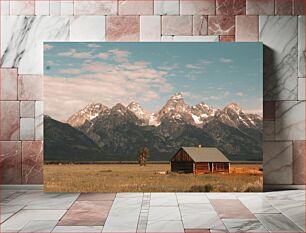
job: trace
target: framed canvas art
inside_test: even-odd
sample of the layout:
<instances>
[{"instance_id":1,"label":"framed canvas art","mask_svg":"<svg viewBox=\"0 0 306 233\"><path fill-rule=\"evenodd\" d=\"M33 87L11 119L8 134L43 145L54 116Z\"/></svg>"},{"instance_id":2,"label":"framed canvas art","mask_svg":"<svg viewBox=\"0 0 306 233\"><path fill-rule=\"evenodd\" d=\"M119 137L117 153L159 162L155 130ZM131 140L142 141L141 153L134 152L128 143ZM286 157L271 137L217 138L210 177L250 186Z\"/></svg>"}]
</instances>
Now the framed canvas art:
<instances>
[{"instance_id":1,"label":"framed canvas art","mask_svg":"<svg viewBox=\"0 0 306 233\"><path fill-rule=\"evenodd\" d=\"M52 192L257 192L262 190L262 149L263 121L262 117L263 75L263 47L261 43L210 43L192 42L142 43L44 42L44 169L45 191Z\"/></svg>"}]
</instances>

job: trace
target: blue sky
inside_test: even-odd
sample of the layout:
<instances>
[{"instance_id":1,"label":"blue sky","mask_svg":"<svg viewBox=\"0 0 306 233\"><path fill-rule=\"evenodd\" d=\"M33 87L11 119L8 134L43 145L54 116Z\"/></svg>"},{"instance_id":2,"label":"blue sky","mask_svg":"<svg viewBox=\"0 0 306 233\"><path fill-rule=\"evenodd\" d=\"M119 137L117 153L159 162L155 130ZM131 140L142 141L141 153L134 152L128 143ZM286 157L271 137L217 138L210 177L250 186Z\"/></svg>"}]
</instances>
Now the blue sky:
<instances>
[{"instance_id":1,"label":"blue sky","mask_svg":"<svg viewBox=\"0 0 306 233\"><path fill-rule=\"evenodd\" d=\"M221 108L232 102L236 102L247 112L262 114L262 106L263 84L262 75L263 71L262 50L262 43L199 43L195 42L183 43L176 42L154 43L118 43L104 42L98 43L64 42L49 42L44 44L44 61L46 113L58 119L63 121L76 111L91 103L99 102L110 107L120 102L126 105L132 101L137 101L148 111L153 112L159 110L171 95L178 92L182 92L186 102L192 106L202 101L215 108ZM59 114L58 105L64 106Z\"/></svg>"}]
</instances>

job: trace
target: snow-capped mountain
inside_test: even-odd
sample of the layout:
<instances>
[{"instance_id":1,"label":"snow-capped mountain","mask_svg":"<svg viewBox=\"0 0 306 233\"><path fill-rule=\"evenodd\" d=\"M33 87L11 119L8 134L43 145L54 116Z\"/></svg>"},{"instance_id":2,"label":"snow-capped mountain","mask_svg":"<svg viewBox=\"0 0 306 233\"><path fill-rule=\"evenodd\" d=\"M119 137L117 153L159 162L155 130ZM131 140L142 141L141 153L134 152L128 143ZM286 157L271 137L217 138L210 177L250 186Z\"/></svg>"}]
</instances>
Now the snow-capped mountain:
<instances>
[{"instance_id":1,"label":"snow-capped mountain","mask_svg":"<svg viewBox=\"0 0 306 233\"><path fill-rule=\"evenodd\" d=\"M215 147L219 149L231 160L262 160L262 117L258 115L245 113L237 103L231 103L221 109L215 109L202 102L192 106L188 105L185 101L181 93L177 93L169 98L165 105L158 111L154 113L145 111L141 105L136 102L132 102L126 106L120 103L112 107L108 107L102 104L90 104L69 118L67 122L72 126L80 131L96 144L103 152L103 156L109 160L135 160L134 156L141 147L145 145L149 148L152 156L151 160L168 160L181 146L196 146L200 144L204 146ZM55 141L51 137L50 141Z\"/></svg>"},{"instance_id":2,"label":"snow-capped mountain","mask_svg":"<svg viewBox=\"0 0 306 233\"><path fill-rule=\"evenodd\" d=\"M235 103L229 104L222 109L215 109L202 102L193 106L190 106L185 102L181 93L177 93L169 98L165 105L157 113L150 113L144 110L142 106L138 103L133 101L129 105L125 106L119 103L112 108L109 108L102 104L91 104L70 117L66 122L74 127L78 127L85 123L86 120L90 121L99 116L107 114L116 111L124 115L128 111L134 113L137 118L141 121L141 126L159 126L163 120L167 119L169 121L180 123L185 123L193 125L197 127L201 127L206 123L214 119L217 119L223 123L232 127L237 127L241 126L248 127L256 127L256 125L262 121L261 116L254 114L247 114Z\"/></svg>"},{"instance_id":3,"label":"snow-capped mountain","mask_svg":"<svg viewBox=\"0 0 306 233\"><path fill-rule=\"evenodd\" d=\"M68 118L67 123L74 127L78 127L84 124L86 120L89 121L90 121L99 116L102 114L108 114L110 110L107 106L106 106L102 104L99 103L95 104L91 104L82 109Z\"/></svg>"},{"instance_id":4,"label":"snow-capped mountain","mask_svg":"<svg viewBox=\"0 0 306 233\"><path fill-rule=\"evenodd\" d=\"M240 106L239 106L235 103L231 103L225 107L221 110L217 110L215 114L215 118L216 118L225 124L234 127L239 128L237 127L243 126L248 128L253 127L257 127L258 124L262 121L262 117L258 115L254 114L247 114L242 110Z\"/></svg>"},{"instance_id":5,"label":"snow-capped mountain","mask_svg":"<svg viewBox=\"0 0 306 233\"><path fill-rule=\"evenodd\" d=\"M154 114L159 122L164 121L162 120L167 119L174 122L183 122L194 123L193 118L192 120L190 105L186 104L181 93L178 93L174 95L170 97L170 98L166 103L161 109L161 110Z\"/></svg>"},{"instance_id":6,"label":"snow-capped mountain","mask_svg":"<svg viewBox=\"0 0 306 233\"><path fill-rule=\"evenodd\" d=\"M145 111L139 103L132 101L127 107L127 109L134 113L139 119L143 121L143 125L154 125L153 121L156 120L152 118L154 118L154 114L151 114Z\"/></svg>"}]
</instances>

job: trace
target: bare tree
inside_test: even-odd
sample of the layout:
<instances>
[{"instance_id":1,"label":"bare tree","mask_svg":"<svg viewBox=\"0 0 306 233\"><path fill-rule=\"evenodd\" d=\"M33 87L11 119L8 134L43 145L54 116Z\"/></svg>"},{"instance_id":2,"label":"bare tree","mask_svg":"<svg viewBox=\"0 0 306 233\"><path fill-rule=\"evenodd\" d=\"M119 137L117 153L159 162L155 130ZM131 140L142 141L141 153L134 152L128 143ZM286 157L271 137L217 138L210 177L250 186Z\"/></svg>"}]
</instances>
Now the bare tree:
<instances>
[{"instance_id":1,"label":"bare tree","mask_svg":"<svg viewBox=\"0 0 306 233\"><path fill-rule=\"evenodd\" d=\"M147 161L149 157L149 150L146 146L142 148L138 151L138 162L140 166L145 166Z\"/></svg>"}]
</instances>

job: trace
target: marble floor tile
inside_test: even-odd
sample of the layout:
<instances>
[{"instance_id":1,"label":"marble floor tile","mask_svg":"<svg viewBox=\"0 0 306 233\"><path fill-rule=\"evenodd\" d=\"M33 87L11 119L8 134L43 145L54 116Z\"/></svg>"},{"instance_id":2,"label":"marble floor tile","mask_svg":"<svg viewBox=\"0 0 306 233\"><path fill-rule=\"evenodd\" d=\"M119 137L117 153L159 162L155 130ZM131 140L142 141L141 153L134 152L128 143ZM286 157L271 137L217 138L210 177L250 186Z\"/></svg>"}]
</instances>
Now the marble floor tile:
<instances>
[{"instance_id":1,"label":"marble floor tile","mask_svg":"<svg viewBox=\"0 0 306 233\"><path fill-rule=\"evenodd\" d=\"M211 199L210 201L221 219L255 219L256 217L238 200L229 200L223 199L225 200L219 199Z\"/></svg>"},{"instance_id":2,"label":"marble floor tile","mask_svg":"<svg viewBox=\"0 0 306 233\"><path fill-rule=\"evenodd\" d=\"M185 233L210 233L210 230L208 229L199 229L193 228L191 229L185 229Z\"/></svg>"},{"instance_id":3,"label":"marble floor tile","mask_svg":"<svg viewBox=\"0 0 306 233\"><path fill-rule=\"evenodd\" d=\"M13 215L19 211L25 206L23 205L13 205L1 204L0 207L1 212L0 217L1 223L5 221Z\"/></svg>"},{"instance_id":4,"label":"marble floor tile","mask_svg":"<svg viewBox=\"0 0 306 233\"><path fill-rule=\"evenodd\" d=\"M214 209L210 204L182 204L184 205L180 205L180 210L182 217L183 224L185 229L190 229L194 228L201 229L210 229L220 221L220 219Z\"/></svg>"},{"instance_id":5,"label":"marble floor tile","mask_svg":"<svg viewBox=\"0 0 306 233\"><path fill-rule=\"evenodd\" d=\"M217 233L224 232L228 232L228 230L225 226L223 222L220 220L218 221L216 221L210 229L210 232L219 232Z\"/></svg>"},{"instance_id":6,"label":"marble floor tile","mask_svg":"<svg viewBox=\"0 0 306 233\"><path fill-rule=\"evenodd\" d=\"M287 191L275 192L261 193L260 195L264 198L268 200L290 200L301 201L305 201L305 190L293 190L291 191Z\"/></svg>"},{"instance_id":7,"label":"marble floor tile","mask_svg":"<svg viewBox=\"0 0 306 233\"><path fill-rule=\"evenodd\" d=\"M14 190L10 195L4 197L6 198L2 199L1 200L1 204L7 204L11 202L13 200L19 197L20 196L25 194L27 192L22 191L18 191Z\"/></svg>"},{"instance_id":8,"label":"marble floor tile","mask_svg":"<svg viewBox=\"0 0 306 233\"><path fill-rule=\"evenodd\" d=\"M270 203L258 196L253 196L249 195L247 196L239 197L239 200L253 213L281 213L273 207Z\"/></svg>"},{"instance_id":9,"label":"marble floor tile","mask_svg":"<svg viewBox=\"0 0 306 233\"><path fill-rule=\"evenodd\" d=\"M150 206L178 206L177 198L175 193L152 193L151 195Z\"/></svg>"},{"instance_id":10,"label":"marble floor tile","mask_svg":"<svg viewBox=\"0 0 306 233\"><path fill-rule=\"evenodd\" d=\"M272 232L302 232L304 231L300 228L293 222L283 215L281 214L256 214L256 216L261 223L263 224L265 228Z\"/></svg>"},{"instance_id":11,"label":"marble floor tile","mask_svg":"<svg viewBox=\"0 0 306 233\"><path fill-rule=\"evenodd\" d=\"M187 203L182 203L184 204L179 204L179 207L181 211L182 212L190 214L194 213L194 211L196 211L200 213L204 213L211 212L217 213L216 212L214 208L211 204L212 203L204 203L206 204L198 203L191 203L193 204Z\"/></svg>"},{"instance_id":12,"label":"marble floor tile","mask_svg":"<svg viewBox=\"0 0 306 233\"><path fill-rule=\"evenodd\" d=\"M134 193L120 192L122 193L118 193L116 194L116 198L138 198L142 197L141 198L143 197L143 193L136 192Z\"/></svg>"},{"instance_id":13,"label":"marble floor tile","mask_svg":"<svg viewBox=\"0 0 306 233\"><path fill-rule=\"evenodd\" d=\"M270 200L269 202L284 215L304 230L305 228L305 203L304 201L284 200Z\"/></svg>"},{"instance_id":14,"label":"marble floor tile","mask_svg":"<svg viewBox=\"0 0 306 233\"><path fill-rule=\"evenodd\" d=\"M131 198L116 198L113 203L113 204L106 221L103 228L103 232L136 232L139 218L139 214L141 209L142 198L143 197L138 195L137 197Z\"/></svg>"},{"instance_id":15,"label":"marble floor tile","mask_svg":"<svg viewBox=\"0 0 306 233\"><path fill-rule=\"evenodd\" d=\"M18 191L14 190L0 190L0 200L2 203L2 200L6 199Z\"/></svg>"},{"instance_id":16,"label":"marble floor tile","mask_svg":"<svg viewBox=\"0 0 306 233\"><path fill-rule=\"evenodd\" d=\"M188 203L205 203L209 204L210 203L207 197L204 193L177 193L177 200L179 204Z\"/></svg>"},{"instance_id":17,"label":"marble floor tile","mask_svg":"<svg viewBox=\"0 0 306 233\"><path fill-rule=\"evenodd\" d=\"M230 219L223 219L223 222L229 231L230 232L270 232L257 220L248 220Z\"/></svg>"},{"instance_id":18,"label":"marble floor tile","mask_svg":"<svg viewBox=\"0 0 306 233\"><path fill-rule=\"evenodd\" d=\"M117 208L120 207L124 207L122 208L129 207L140 207L142 202L142 197L137 197L133 198L116 198L113 203L113 207Z\"/></svg>"},{"instance_id":19,"label":"marble floor tile","mask_svg":"<svg viewBox=\"0 0 306 233\"><path fill-rule=\"evenodd\" d=\"M81 193L77 200L80 201L113 201L115 199L116 195L116 193Z\"/></svg>"},{"instance_id":20,"label":"marble floor tile","mask_svg":"<svg viewBox=\"0 0 306 233\"><path fill-rule=\"evenodd\" d=\"M153 207L151 207L149 208L149 212L148 221L172 221L177 220L177 221L181 220L181 216L179 208L177 207L167 206L165 207L157 206Z\"/></svg>"},{"instance_id":21,"label":"marble floor tile","mask_svg":"<svg viewBox=\"0 0 306 233\"><path fill-rule=\"evenodd\" d=\"M58 221L54 220L53 221L39 220L35 220L31 221L20 230L20 232L29 232L27 233L34 232L51 232L54 228L56 225Z\"/></svg>"},{"instance_id":22,"label":"marble floor tile","mask_svg":"<svg viewBox=\"0 0 306 233\"><path fill-rule=\"evenodd\" d=\"M230 193L208 193L206 194L209 199L236 199L238 198L234 195L236 194Z\"/></svg>"},{"instance_id":23,"label":"marble floor tile","mask_svg":"<svg viewBox=\"0 0 306 233\"><path fill-rule=\"evenodd\" d=\"M53 230L52 232L56 233L69 232L74 233L78 232L83 233L90 233L90 232L94 233L101 232L103 228L103 226L56 226Z\"/></svg>"},{"instance_id":24,"label":"marble floor tile","mask_svg":"<svg viewBox=\"0 0 306 233\"><path fill-rule=\"evenodd\" d=\"M15 205L25 205L25 209L67 209L72 205L79 195L80 194L74 193L44 193L41 191L29 191L31 192L27 192L20 196L8 202L8 204Z\"/></svg>"},{"instance_id":25,"label":"marble floor tile","mask_svg":"<svg viewBox=\"0 0 306 233\"><path fill-rule=\"evenodd\" d=\"M76 201L70 208L64 216L60 221L58 225L65 226L82 226L86 225L91 226L97 226L104 225L105 222L112 204L112 201Z\"/></svg>"},{"instance_id":26,"label":"marble floor tile","mask_svg":"<svg viewBox=\"0 0 306 233\"><path fill-rule=\"evenodd\" d=\"M44 221L51 220L58 220L65 214L66 210L22 210L17 213L4 222L1 226L1 230L4 232L11 232L19 231L24 227L31 221L36 220L46 220Z\"/></svg>"},{"instance_id":27,"label":"marble floor tile","mask_svg":"<svg viewBox=\"0 0 306 233\"><path fill-rule=\"evenodd\" d=\"M164 233L167 232L184 233L184 230L183 225L181 221L149 221L147 225L146 233L160 232Z\"/></svg>"}]
</instances>

